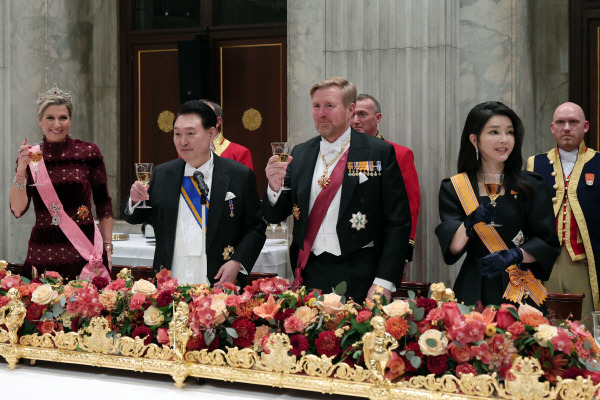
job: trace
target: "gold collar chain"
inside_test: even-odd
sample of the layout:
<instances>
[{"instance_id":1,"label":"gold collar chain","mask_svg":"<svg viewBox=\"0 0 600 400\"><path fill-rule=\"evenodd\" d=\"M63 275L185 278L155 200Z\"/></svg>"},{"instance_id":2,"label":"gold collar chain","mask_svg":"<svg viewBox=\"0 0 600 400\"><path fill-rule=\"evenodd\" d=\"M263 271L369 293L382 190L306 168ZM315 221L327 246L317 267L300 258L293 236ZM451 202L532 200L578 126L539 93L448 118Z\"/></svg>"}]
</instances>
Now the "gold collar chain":
<instances>
[{"instance_id":1,"label":"gold collar chain","mask_svg":"<svg viewBox=\"0 0 600 400\"><path fill-rule=\"evenodd\" d=\"M328 186L331 181L328 172L329 167L333 164L340 158L347 148L350 142L350 138L344 143L341 149L333 159L329 162L327 162L323 154L319 155L325 167L325 169L322 176L319 178L318 183L321 188L324 189Z\"/></svg>"}]
</instances>

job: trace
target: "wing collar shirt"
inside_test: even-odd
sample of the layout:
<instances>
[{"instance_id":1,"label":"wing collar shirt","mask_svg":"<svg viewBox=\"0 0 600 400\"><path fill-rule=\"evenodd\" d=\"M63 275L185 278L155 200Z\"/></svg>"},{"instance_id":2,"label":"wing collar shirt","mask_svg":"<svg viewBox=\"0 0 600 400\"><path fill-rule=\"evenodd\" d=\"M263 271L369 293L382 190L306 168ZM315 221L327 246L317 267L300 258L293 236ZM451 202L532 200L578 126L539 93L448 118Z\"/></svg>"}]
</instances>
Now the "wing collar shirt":
<instances>
[{"instance_id":1,"label":"wing collar shirt","mask_svg":"<svg viewBox=\"0 0 600 400\"><path fill-rule=\"evenodd\" d=\"M176 224L176 229L174 251L171 270L173 278L177 278L179 283L208 283L205 244L205 233L194 217L189 207L181 194L179 198L178 214ZM214 164L212 151L210 151L210 160L198 168L194 168L190 164L186 163L184 171L184 177L192 177L194 172L198 171L202 172L205 182L209 189L209 202L211 193L213 169ZM202 222L206 227L206 221Z\"/></svg>"},{"instance_id":2,"label":"wing collar shirt","mask_svg":"<svg viewBox=\"0 0 600 400\"><path fill-rule=\"evenodd\" d=\"M565 179L569 177L573 169L577 159L579 147L574 150L569 152L561 149L561 148L558 149L559 151L563 172Z\"/></svg>"}]
</instances>

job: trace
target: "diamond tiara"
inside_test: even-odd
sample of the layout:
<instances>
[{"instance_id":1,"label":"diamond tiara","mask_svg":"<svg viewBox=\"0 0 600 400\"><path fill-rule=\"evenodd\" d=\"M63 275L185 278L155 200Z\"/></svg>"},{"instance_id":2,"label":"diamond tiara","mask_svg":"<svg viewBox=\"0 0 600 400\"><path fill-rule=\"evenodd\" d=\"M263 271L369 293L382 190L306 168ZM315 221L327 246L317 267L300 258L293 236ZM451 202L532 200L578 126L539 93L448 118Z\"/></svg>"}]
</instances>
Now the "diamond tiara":
<instances>
[{"instance_id":1,"label":"diamond tiara","mask_svg":"<svg viewBox=\"0 0 600 400\"><path fill-rule=\"evenodd\" d=\"M59 97L69 102L72 100L71 91L67 92L64 91L59 88L55 82L52 87L45 92L39 94L39 97L37 103L39 105L44 102L47 98L52 97Z\"/></svg>"}]
</instances>

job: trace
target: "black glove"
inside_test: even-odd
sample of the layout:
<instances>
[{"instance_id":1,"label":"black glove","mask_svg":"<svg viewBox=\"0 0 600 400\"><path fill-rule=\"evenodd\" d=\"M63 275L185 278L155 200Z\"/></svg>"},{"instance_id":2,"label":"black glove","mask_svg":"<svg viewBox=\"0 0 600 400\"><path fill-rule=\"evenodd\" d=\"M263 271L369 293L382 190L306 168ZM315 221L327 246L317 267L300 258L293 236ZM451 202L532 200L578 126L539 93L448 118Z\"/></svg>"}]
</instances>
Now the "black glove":
<instances>
[{"instance_id":1,"label":"black glove","mask_svg":"<svg viewBox=\"0 0 600 400\"><path fill-rule=\"evenodd\" d=\"M477 236L473 228L476 223L483 222L487 224L494 220L496 216L496 208L490 203L485 203L479 205L473 212L466 216L463 222L466 229L466 233L469 238L473 238Z\"/></svg>"},{"instance_id":2,"label":"black glove","mask_svg":"<svg viewBox=\"0 0 600 400\"><path fill-rule=\"evenodd\" d=\"M521 249L517 248L513 248L511 249L498 251L490 254L484 257L480 260L480 276L487 276L487 278L491 278L499 274L509 266L515 264L518 266L523 260L523 253Z\"/></svg>"}]
</instances>

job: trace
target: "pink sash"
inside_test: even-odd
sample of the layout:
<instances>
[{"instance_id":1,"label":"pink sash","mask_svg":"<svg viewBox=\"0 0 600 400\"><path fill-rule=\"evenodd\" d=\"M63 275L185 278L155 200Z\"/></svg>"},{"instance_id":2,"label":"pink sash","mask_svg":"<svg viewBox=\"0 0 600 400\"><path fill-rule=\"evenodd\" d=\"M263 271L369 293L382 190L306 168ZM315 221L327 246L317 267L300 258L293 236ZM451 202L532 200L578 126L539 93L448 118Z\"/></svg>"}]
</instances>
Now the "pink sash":
<instances>
[{"instance_id":1,"label":"pink sash","mask_svg":"<svg viewBox=\"0 0 600 400\"><path fill-rule=\"evenodd\" d=\"M349 149L347 149L337 163L330 176L330 184L321 190L317 197L309 215L303 245L303 249L299 250L297 265L294 272L295 276L292 286L294 289L303 283L302 273L306 265L312 249L317 234L331 203L341 185L342 185Z\"/></svg>"},{"instance_id":2,"label":"pink sash","mask_svg":"<svg viewBox=\"0 0 600 400\"><path fill-rule=\"evenodd\" d=\"M109 272L102 262L103 244L102 238L98 228L94 222L94 244L92 244L79 227L66 213L49 177L43 157L38 164L37 183L43 184L36 187L41 198L52 217L52 224L59 226L67 238L82 257L89 262L84 267L80 275L80 279L90 280L97 276L104 277L110 280ZM34 167L32 162L29 166L33 176L35 176ZM39 151L39 145L31 147L33 152Z\"/></svg>"}]
</instances>

